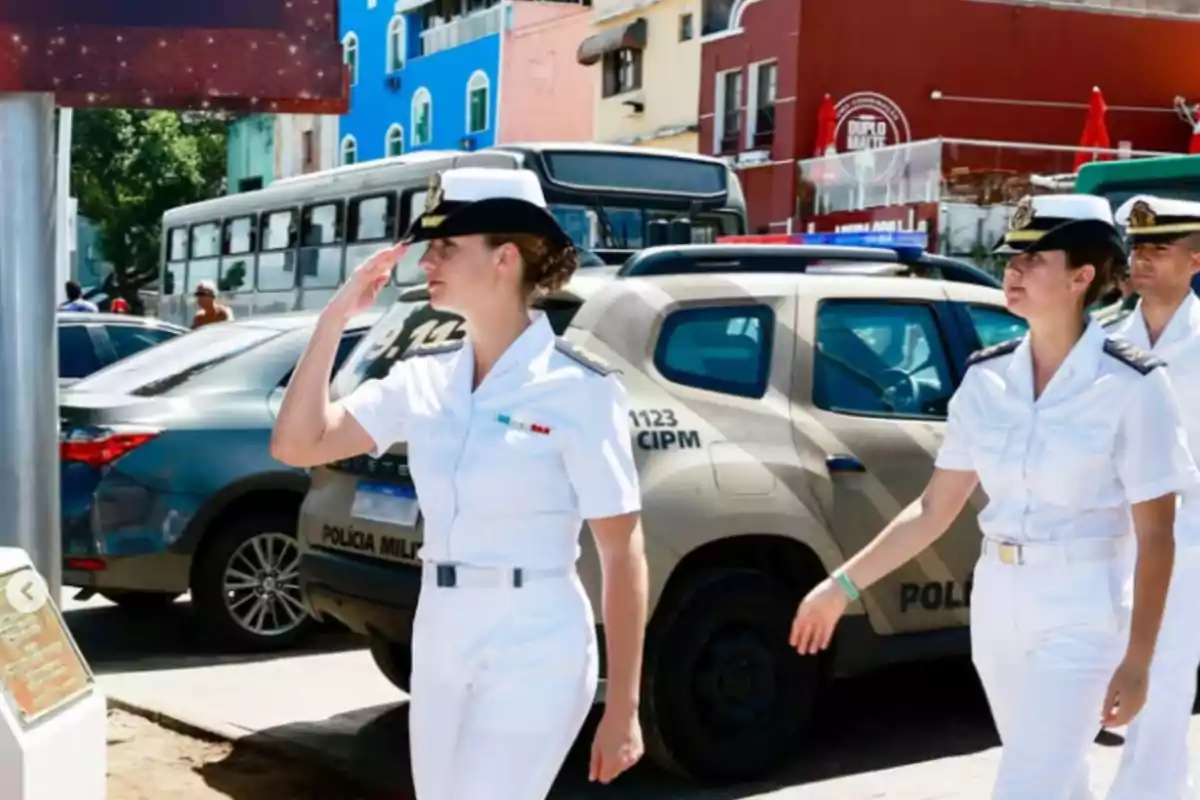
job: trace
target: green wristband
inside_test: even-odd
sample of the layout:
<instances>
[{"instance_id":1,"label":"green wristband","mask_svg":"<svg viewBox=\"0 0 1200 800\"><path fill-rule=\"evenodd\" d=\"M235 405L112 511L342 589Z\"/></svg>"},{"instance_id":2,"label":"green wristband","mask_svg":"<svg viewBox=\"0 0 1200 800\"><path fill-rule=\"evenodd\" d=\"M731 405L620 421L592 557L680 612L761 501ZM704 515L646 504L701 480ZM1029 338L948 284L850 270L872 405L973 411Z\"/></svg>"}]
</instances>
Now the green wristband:
<instances>
[{"instance_id":1,"label":"green wristband","mask_svg":"<svg viewBox=\"0 0 1200 800\"><path fill-rule=\"evenodd\" d=\"M857 601L860 595L859 591L850 578L845 572L839 570L833 575L836 581L846 594L851 602Z\"/></svg>"}]
</instances>

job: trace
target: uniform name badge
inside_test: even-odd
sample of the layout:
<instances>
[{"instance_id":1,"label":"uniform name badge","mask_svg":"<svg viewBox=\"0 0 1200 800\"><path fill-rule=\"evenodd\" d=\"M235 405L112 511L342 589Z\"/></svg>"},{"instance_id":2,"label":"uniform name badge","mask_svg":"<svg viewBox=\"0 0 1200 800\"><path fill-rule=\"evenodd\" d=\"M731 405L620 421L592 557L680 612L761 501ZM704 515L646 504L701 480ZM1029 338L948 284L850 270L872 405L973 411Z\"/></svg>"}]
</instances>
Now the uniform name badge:
<instances>
[{"instance_id":1,"label":"uniform name badge","mask_svg":"<svg viewBox=\"0 0 1200 800\"><path fill-rule=\"evenodd\" d=\"M355 498L351 512L354 517L381 523L402 525L408 527L415 527L419 514L419 507L414 486L360 480L357 486Z\"/></svg>"}]
</instances>

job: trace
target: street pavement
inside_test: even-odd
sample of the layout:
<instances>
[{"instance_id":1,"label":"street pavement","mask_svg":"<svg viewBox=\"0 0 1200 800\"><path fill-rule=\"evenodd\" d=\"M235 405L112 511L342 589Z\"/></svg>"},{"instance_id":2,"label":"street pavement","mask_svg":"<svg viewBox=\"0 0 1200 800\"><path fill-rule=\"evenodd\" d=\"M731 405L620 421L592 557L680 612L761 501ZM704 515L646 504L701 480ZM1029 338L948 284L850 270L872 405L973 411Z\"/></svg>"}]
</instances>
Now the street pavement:
<instances>
[{"instance_id":1,"label":"street pavement","mask_svg":"<svg viewBox=\"0 0 1200 800\"><path fill-rule=\"evenodd\" d=\"M96 598L85 603L64 599L64 613L104 692L115 701L239 741L239 747L267 746L350 776L388 798L411 797L404 698L377 671L358 639L336 630L323 631L303 652L234 657L207 651L198 643L187 601L153 612L129 612ZM627 800L752 800L760 798L807 800L936 800L986 797L999 757L998 745L983 696L968 661L955 660L893 669L837 685L828 697L822 724L798 749L794 761L770 781L732 788L699 789L644 763L609 788L586 783L588 730L580 738L555 787L552 800L582 800L617 797ZM1120 754L1118 734L1093 747L1094 785L1101 791L1110 783ZM1200 769L1200 717L1193 724L1193 760Z\"/></svg>"}]
</instances>

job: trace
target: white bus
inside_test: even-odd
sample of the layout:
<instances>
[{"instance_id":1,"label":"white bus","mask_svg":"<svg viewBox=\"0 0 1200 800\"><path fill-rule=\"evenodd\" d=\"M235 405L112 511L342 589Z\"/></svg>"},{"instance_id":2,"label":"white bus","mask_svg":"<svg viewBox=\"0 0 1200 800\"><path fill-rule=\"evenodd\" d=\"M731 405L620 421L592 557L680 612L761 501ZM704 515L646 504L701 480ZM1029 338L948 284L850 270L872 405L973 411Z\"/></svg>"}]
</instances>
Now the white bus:
<instances>
[{"instance_id":1,"label":"white bus","mask_svg":"<svg viewBox=\"0 0 1200 800\"><path fill-rule=\"evenodd\" d=\"M148 312L175 323L189 324L195 311L193 289L204 279L217 285L221 300L239 317L323 307L353 267L384 245L397 240L423 208L430 174L454 167L477 166L530 169L538 175L550 207L580 248L589 252L584 264L617 263L648 244L652 221L688 218L693 242L715 241L718 236L746 233L745 199L735 173L720 159L675 152L618 146L540 143L504 145L475 152L423 151L281 180L261 190L226 196L170 210L163 217L161 270L157 286L143 293ZM417 263L424 248L414 248L399 267L382 301L391 303L400 287L422 282Z\"/></svg>"}]
</instances>

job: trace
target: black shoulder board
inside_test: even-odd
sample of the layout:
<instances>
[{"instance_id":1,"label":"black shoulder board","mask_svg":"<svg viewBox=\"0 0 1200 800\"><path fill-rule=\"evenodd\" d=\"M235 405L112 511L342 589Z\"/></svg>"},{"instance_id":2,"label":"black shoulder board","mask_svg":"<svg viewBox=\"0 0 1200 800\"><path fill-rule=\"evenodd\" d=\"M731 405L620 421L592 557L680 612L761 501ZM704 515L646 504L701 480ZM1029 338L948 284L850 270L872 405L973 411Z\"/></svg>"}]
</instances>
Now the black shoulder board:
<instances>
[{"instance_id":1,"label":"black shoulder board","mask_svg":"<svg viewBox=\"0 0 1200 800\"><path fill-rule=\"evenodd\" d=\"M463 338L458 340L432 345L426 345L411 347L403 355L402 360L416 357L436 355L446 353L453 352L462 348L464 344Z\"/></svg>"},{"instance_id":2,"label":"black shoulder board","mask_svg":"<svg viewBox=\"0 0 1200 800\"><path fill-rule=\"evenodd\" d=\"M559 337L556 341L556 348L560 353L592 371L601 375L607 375L618 371L589 352Z\"/></svg>"},{"instance_id":3,"label":"black shoulder board","mask_svg":"<svg viewBox=\"0 0 1200 800\"><path fill-rule=\"evenodd\" d=\"M1158 367L1165 366L1165 362L1148 352L1120 337L1111 336L1106 338L1104 345L1104 352L1135 370L1144 375L1148 374Z\"/></svg>"},{"instance_id":4,"label":"black shoulder board","mask_svg":"<svg viewBox=\"0 0 1200 800\"><path fill-rule=\"evenodd\" d=\"M967 358L966 363L968 367L988 360L1013 353L1019 346L1022 340L1021 338L1015 338L997 344L987 348L976 351Z\"/></svg>"}]
</instances>

